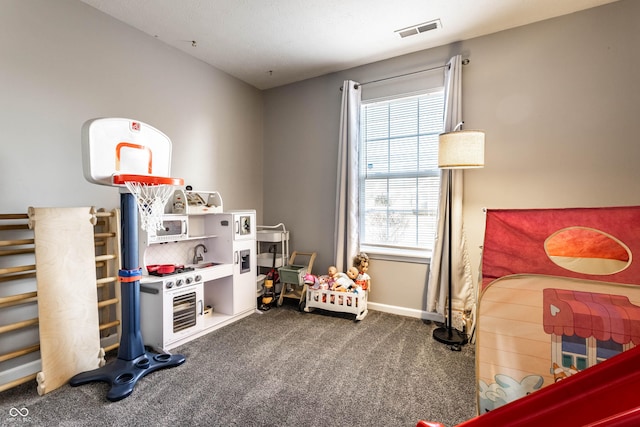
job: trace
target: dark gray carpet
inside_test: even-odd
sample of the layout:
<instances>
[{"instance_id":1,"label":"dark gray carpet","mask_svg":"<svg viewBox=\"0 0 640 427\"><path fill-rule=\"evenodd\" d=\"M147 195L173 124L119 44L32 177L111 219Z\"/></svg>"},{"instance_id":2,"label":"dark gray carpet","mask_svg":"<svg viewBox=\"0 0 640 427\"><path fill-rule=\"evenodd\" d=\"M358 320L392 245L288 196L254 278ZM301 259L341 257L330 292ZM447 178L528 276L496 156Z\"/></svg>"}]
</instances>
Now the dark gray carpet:
<instances>
[{"instance_id":1,"label":"dark gray carpet","mask_svg":"<svg viewBox=\"0 0 640 427\"><path fill-rule=\"evenodd\" d=\"M439 421L450 427L475 416L474 348L468 345L457 353L430 338L435 325L416 319L373 311L361 322L352 322L353 316L322 312L304 313L286 305L261 314L255 314L173 350L188 358L183 366L154 372L138 382L131 396L117 402L106 401L107 384L97 382L76 387L64 386L44 396L38 396L35 381L0 393L0 425L73 426L202 426L415 426L418 420ZM28 415L24 418L11 408L28 409Z\"/></svg>"}]
</instances>

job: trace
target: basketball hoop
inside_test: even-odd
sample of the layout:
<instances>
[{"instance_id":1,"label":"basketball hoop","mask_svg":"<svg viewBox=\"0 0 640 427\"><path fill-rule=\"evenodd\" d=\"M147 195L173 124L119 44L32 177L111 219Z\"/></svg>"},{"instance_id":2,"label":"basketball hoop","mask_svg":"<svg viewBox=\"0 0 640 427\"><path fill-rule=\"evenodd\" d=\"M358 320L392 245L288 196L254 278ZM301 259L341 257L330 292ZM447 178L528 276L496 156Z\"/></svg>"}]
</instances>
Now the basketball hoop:
<instances>
[{"instance_id":1,"label":"basketball hoop","mask_svg":"<svg viewBox=\"0 0 640 427\"><path fill-rule=\"evenodd\" d=\"M138 208L141 228L147 231L160 229L162 226L162 216L164 212L165 205L174 193L174 186L179 186L184 184L183 180L179 178L171 178L154 176L122 174L124 175L113 175L113 185L125 185L130 192L135 197Z\"/></svg>"}]
</instances>

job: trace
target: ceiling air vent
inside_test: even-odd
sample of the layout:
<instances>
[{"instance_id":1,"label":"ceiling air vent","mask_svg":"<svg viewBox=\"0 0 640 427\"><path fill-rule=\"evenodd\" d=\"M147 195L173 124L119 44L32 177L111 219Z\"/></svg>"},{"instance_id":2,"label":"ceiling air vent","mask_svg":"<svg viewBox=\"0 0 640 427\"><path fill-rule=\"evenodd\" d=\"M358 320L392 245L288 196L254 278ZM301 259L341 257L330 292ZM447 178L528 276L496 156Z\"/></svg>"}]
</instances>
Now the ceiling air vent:
<instances>
[{"instance_id":1,"label":"ceiling air vent","mask_svg":"<svg viewBox=\"0 0 640 427\"><path fill-rule=\"evenodd\" d=\"M418 34L418 30L415 27L404 30L398 31L399 35L403 38L413 35L414 35Z\"/></svg>"},{"instance_id":2,"label":"ceiling air vent","mask_svg":"<svg viewBox=\"0 0 640 427\"><path fill-rule=\"evenodd\" d=\"M439 19L419 24L409 27L394 31L399 34L402 39L406 37L423 33L440 28L441 27L441 23Z\"/></svg>"}]
</instances>

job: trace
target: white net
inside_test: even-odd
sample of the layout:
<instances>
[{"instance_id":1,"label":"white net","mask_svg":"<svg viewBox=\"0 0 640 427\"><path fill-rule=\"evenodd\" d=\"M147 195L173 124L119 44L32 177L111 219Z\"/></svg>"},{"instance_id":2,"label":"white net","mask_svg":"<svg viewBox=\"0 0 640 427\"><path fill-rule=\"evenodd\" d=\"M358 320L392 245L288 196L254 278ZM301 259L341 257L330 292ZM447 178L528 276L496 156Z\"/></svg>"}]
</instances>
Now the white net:
<instances>
[{"instance_id":1,"label":"white net","mask_svg":"<svg viewBox=\"0 0 640 427\"><path fill-rule=\"evenodd\" d=\"M129 181L125 181L126 186L136 199L138 207L141 228L147 231L160 229L162 226L162 217L165 205L173 193L173 186L164 184L156 185L148 185L144 183Z\"/></svg>"}]
</instances>

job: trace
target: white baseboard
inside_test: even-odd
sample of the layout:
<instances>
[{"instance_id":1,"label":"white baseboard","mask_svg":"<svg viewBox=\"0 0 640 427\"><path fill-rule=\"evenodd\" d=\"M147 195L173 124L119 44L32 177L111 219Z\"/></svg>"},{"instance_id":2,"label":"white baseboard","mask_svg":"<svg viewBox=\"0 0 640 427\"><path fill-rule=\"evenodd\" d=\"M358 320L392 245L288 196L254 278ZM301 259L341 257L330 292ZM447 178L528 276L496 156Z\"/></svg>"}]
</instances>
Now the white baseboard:
<instances>
[{"instance_id":1,"label":"white baseboard","mask_svg":"<svg viewBox=\"0 0 640 427\"><path fill-rule=\"evenodd\" d=\"M403 316L416 318L438 322L444 322L444 316L436 313L427 312L422 310L413 309L402 307L389 305L380 303L368 302L368 309L384 312Z\"/></svg>"}]
</instances>

